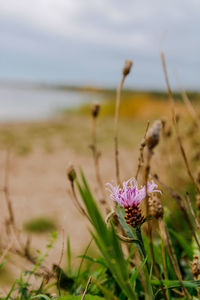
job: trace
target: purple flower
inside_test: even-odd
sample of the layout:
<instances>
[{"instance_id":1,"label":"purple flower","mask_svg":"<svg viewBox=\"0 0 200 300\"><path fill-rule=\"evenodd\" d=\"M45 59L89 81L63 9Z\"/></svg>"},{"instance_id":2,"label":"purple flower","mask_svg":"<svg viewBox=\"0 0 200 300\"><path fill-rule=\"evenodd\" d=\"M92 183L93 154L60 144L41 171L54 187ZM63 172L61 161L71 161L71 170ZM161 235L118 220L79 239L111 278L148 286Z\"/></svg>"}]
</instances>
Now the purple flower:
<instances>
[{"instance_id":1,"label":"purple flower","mask_svg":"<svg viewBox=\"0 0 200 300\"><path fill-rule=\"evenodd\" d=\"M115 186L109 183L106 184L108 188L107 189L110 193L110 198L114 201L118 203L125 208L130 207L138 206L141 201L146 197L146 187L144 186L140 188L138 188L138 184L136 179L133 177L127 181L123 182L123 185L121 189L119 185ZM160 190L156 190L157 186L152 179L152 183L148 182L147 185L147 193L161 192Z\"/></svg>"}]
</instances>

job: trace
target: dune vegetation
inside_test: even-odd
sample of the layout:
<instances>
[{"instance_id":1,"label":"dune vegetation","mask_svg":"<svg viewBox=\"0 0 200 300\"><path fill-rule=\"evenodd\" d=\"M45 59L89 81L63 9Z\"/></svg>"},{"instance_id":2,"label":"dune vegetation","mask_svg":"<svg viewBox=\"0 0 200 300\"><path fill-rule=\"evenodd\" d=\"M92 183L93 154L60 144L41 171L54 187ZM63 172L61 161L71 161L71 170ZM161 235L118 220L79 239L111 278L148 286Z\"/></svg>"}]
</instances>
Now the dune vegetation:
<instances>
[{"instance_id":1,"label":"dune vegetation","mask_svg":"<svg viewBox=\"0 0 200 300\"><path fill-rule=\"evenodd\" d=\"M10 123L0 124L0 145L2 157L1 193L4 203L2 207L2 225L0 267L0 291L2 299L87 299L109 299L113 300L138 299L200 299L200 263L199 259L200 243L200 115L199 94L194 92L172 93L168 79L164 53L161 56L167 92L139 91L123 90L123 85L132 67L131 60L126 60L122 72L121 81L116 91L89 88L85 90L104 94L102 102L82 106L72 111L64 110L54 119L42 122Z\"/></svg>"}]
</instances>

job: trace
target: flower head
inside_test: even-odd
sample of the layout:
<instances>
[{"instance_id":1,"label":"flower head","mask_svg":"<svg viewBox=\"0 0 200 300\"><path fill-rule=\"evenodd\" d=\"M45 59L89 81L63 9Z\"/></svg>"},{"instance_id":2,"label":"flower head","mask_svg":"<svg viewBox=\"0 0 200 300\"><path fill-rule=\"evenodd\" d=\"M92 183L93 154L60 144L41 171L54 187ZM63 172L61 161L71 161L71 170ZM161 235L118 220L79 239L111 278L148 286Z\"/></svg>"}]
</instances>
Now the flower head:
<instances>
[{"instance_id":1,"label":"flower head","mask_svg":"<svg viewBox=\"0 0 200 300\"><path fill-rule=\"evenodd\" d=\"M123 184L122 189L119 185L115 186L109 183L107 183L107 189L110 193L110 198L114 201L125 207L125 208L130 207L138 206L141 201L146 197L146 187L144 186L140 188L138 186L137 180L133 177L127 181L123 182ZM157 186L152 179L152 183L148 182L147 185L147 193L150 193L159 192L161 191L154 189L158 187Z\"/></svg>"}]
</instances>

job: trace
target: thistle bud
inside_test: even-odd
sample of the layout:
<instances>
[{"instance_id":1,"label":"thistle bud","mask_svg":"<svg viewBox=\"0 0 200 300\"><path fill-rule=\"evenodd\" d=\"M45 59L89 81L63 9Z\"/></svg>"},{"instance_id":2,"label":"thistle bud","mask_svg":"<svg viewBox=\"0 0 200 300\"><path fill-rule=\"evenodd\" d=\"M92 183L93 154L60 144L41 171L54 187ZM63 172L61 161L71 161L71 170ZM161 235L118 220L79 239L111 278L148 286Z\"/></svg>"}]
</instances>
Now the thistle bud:
<instances>
[{"instance_id":1,"label":"thistle bud","mask_svg":"<svg viewBox=\"0 0 200 300\"><path fill-rule=\"evenodd\" d=\"M157 219L161 218L161 219L163 218L164 210L160 200L156 195L151 195L149 199L149 204L151 212L152 215Z\"/></svg>"},{"instance_id":2,"label":"thistle bud","mask_svg":"<svg viewBox=\"0 0 200 300\"><path fill-rule=\"evenodd\" d=\"M146 142L149 149L152 150L159 142L160 137L160 133L162 126L162 122L159 120L155 120L153 124L148 131L146 135Z\"/></svg>"},{"instance_id":3,"label":"thistle bud","mask_svg":"<svg viewBox=\"0 0 200 300\"><path fill-rule=\"evenodd\" d=\"M130 225L135 228L136 227L141 226L145 221L145 219L142 213L140 207L139 209L139 205L135 205L131 207L130 206L125 208L125 213L126 213L125 217L126 223Z\"/></svg>"},{"instance_id":4,"label":"thistle bud","mask_svg":"<svg viewBox=\"0 0 200 300\"><path fill-rule=\"evenodd\" d=\"M200 264L198 255L194 255L193 257L192 268L192 273L195 280L197 280L200 274Z\"/></svg>"},{"instance_id":5,"label":"thistle bud","mask_svg":"<svg viewBox=\"0 0 200 300\"><path fill-rule=\"evenodd\" d=\"M73 165L71 164L69 164L67 170L67 176L70 182L73 183L76 178L76 173Z\"/></svg>"},{"instance_id":6,"label":"thistle bud","mask_svg":"<svg viewBox=\"0 0 200 300\"><path fill-rule=\"evenodd\" d=\"M133 61L131 60L125 60L125 62L122 72L124 76L127 76L130 72L131 68L133 64Z\"/></svg>"},{"instance_id":7,"label":"thistle bud","mask_svg":"<svg viewBox=\"0 0 200 300\"><path fill-rule=\"evenodd\" d=\"M92 105L91 112L92 115L95 119L98 115L100 110L100 106L99 103L95 103Z\"/></svg>"}]
</instances>

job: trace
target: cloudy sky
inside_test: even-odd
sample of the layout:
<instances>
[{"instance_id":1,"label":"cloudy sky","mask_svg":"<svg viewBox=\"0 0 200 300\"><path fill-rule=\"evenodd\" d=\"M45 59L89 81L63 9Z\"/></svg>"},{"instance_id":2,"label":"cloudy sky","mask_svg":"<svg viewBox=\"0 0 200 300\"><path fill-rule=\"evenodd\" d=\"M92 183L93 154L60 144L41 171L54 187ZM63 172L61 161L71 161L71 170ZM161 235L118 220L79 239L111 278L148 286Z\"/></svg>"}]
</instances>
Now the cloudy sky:
<instances>
[{"instance_id":1,"label":"cloudy sky","mask_svg":"<svg viewBox=\"0 0 200 300\"><path fill-rule=\"evenodd\" d=\"M134 62L134 69L127 81L127 86L135 88L164 88L164 83L159 52L164 49L166 57L171 81L173 86L177 86L174 74L175 69L183 85L187 88L200 89L200 0L79 0L0 0L0 79L52 82L58 82L74 84L93 84L115 86L119 81L121 69L125 58L131 58Z\"/></svg>"}]
</instances>

